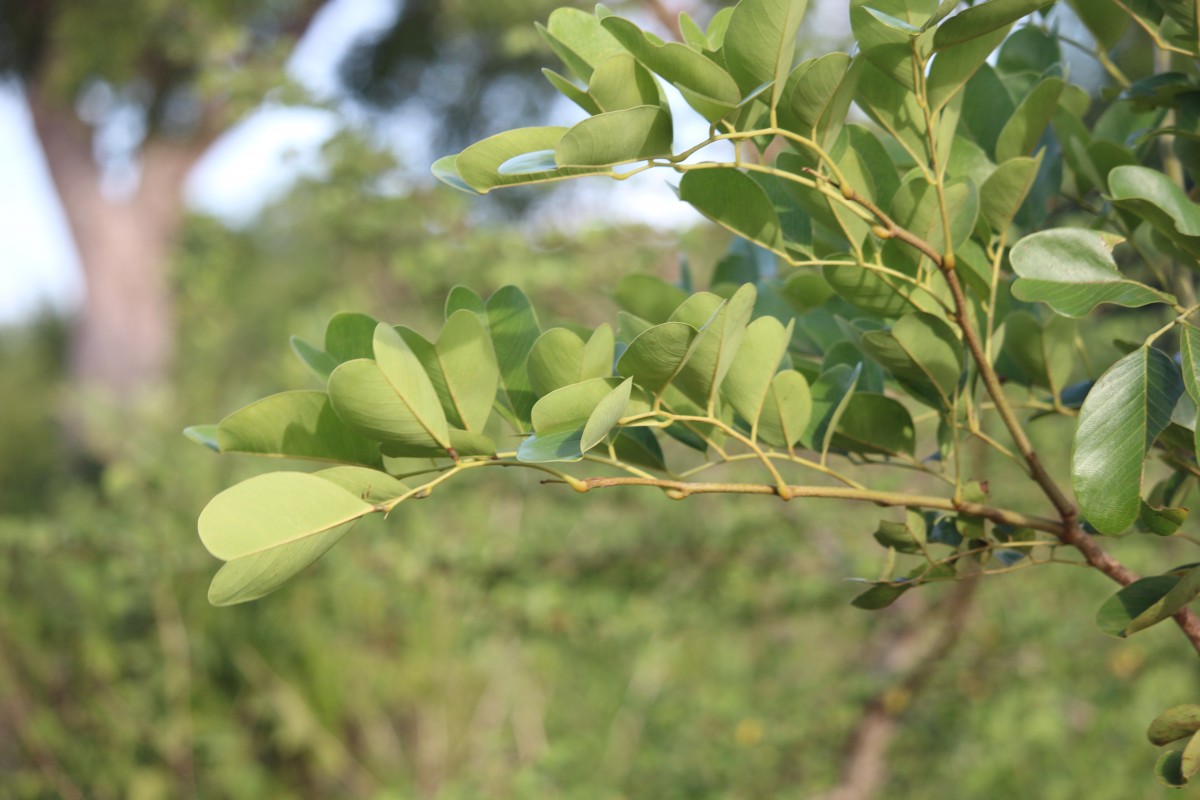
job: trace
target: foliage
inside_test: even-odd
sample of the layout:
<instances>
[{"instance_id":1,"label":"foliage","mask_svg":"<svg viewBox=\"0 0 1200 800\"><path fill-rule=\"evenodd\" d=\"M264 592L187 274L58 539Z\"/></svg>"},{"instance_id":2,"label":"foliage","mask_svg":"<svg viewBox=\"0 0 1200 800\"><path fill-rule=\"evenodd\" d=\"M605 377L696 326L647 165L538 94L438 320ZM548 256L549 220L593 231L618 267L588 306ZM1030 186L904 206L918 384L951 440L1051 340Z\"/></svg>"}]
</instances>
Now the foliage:
<instances>
[{"instance_id":1,"label":"foliage","mask_svg":"<svg viewBox=\"0 0 1200 800\"><path fill-rule=\"evenodd\" d=\"M655 167L678 173L678 197L739 237L706 291L634 277L616 291L624 310L609 325L544 327L525 294L506 286L485 299L464 286L452 289L437 336L363 316L334 316L321 343L294 340L294 350L325 390L274 395L188 434L215 450L342 463L314 474L263 475L217 494L200 517L201 540L225 564L209 591L214 604L260 597L316 560L359 520L429 495L462 473L503 466L533 469L582 493L618 486L654 486L676 500L712 492L837 499L905 509L904 522L884 521L875 537L886 550L882 570L855 605L880 609L920 585L1062 562L1084 564L1125 586L1099 613L1101 629L1123 637L1172 617L1200 651L1200 621L1186 608L1200 593L1200 568L1191 563L1142 580L1106 552L1098 538L1138 530L1169 537L1182 531L1185 499L1198 475L1195 408L1200 399L1193 277L1200 248L1200 210L1188 192L1196 176L1198 26L1192 2L1074 4L1117 88L1095 97L1070 80L1043 0L988 0L957 12L958 2L852 1L849 16L859 51L793 62L804 1L745 0L704 27L684 19L685 43L666 42L600 5L594 14L560 8L540 30L569 72L550 81L589 115L575 126L521 128L492 136L434 164L437 177L469 193L594 175L620 179ZM982 447L1019 464L1053 510L1046 517L1003 500L977 458ZM1035 419L1077 416L1069 475L1054 475L1029 437ZM1138 308L1158 328L1102 356L1084 346L1117 307ZM1117 62L1122 37L1148 37L1178 71L1129 78ZM710 124L708 137L676 149L664 81ZM843 465L889 467L913 478L903 489L863 485ZM762 483L702 481L697 476L734 461L759 464ZM1179 786L1200 768L1191 747L1160 762L1160 778ZM733 161L700 160L717 141L734 145ZM582 462L603 472L583 477L559 462ZM868 115L871 126L847 119L852 102Z\"/></svg>"}]
</instances>

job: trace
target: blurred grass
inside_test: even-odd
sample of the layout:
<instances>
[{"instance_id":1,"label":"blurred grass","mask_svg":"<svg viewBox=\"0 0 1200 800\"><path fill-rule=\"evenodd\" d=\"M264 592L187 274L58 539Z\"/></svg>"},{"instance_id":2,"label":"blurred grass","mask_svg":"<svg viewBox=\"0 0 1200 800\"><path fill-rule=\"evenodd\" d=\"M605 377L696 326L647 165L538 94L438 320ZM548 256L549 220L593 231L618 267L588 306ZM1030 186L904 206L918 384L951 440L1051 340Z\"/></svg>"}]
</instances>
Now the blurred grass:
<instances>
[{"instance_id":1,"label":"blurred grass","mask_svg":"<svg viewBox=\"0 0 1200 800\"><path fill-rule=\"evenodd\" d=\"M354 205L343 181L303 184L247 232L230 232L209 219L192 219L176 267L182 349L173 385L134 417L114 415L106 428L115 458L94 474L69 461L52 413L69 389L58 376L56 327L3 334L0 361L0 587L0 797L273 797L643 799L812 797L837 781L844 743L870 698L889 682L885 664L900 622L937 611L946 587L925 587L883 613L860 612L847 605L858 589L842 578L875 575L882 556L869 534L886 511L828 503L697 497L678 504L651 490L577 495L522 474L474 475L359 528L312 570L265 600L227 610L208 607L204 590L216 566L195 536L195 517L210 496L241 477L280 465L209 454L178 436L184 424L210 421L265 393L309 384L287 348L288 334L317 337L331 312L353 308L428 329L449 286L462 281L483 292L514 280L530 291L543 314L599 322L614 312L606 295L625 271L670 269L674 239L636 230L530 243L517 231L473 231L445 194ZM1167 625L1125 643L1104 638L1092 625L1093 612L1112 589L1086 570L1048 566L986 581L959 646L912 705L890 755L889 798L1162 798L1149 772L1157 753L1144 740L1143 727L1164 706L1196 700L1200 685L1186 649ZM1036 507L1014 472L992 465L993 493ZM1113 545L1135 567L1160 560L1162 543L1132 539ZM1038 432L1053 461L1065 460L1070 427L1047 423ZM701 263L714 251L710 232L684 241ZM1179 563L1192 557L1173 541L1165 546Z\"/></svg>"}]
</instances>

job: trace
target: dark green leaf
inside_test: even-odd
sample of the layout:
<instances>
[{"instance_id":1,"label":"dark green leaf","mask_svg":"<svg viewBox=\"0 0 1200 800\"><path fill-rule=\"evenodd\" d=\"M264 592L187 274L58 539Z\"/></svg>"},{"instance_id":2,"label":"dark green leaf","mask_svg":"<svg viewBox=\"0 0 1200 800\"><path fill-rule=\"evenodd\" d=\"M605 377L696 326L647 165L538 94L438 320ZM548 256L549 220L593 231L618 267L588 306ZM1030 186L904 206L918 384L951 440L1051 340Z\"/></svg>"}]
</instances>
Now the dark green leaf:
<instances>
[{"instance_id":1,"label":"dark green leaf","mask_svg":"<svg viewBox=\"0 0 1200 800\"><path fill-rule=\"evenodd\" d=\"M1152 348L1142 347L1127 355L1107 370L1096 383L1081 408L1075 440L1072 474L1074 490L1086 518L1095 529L1106 534L1120 534L1137 519L1140 504L1143 461L1149 448L1168 423L1183 386L1178 366L1165 354Z\"/></svg>"}]
</instances>

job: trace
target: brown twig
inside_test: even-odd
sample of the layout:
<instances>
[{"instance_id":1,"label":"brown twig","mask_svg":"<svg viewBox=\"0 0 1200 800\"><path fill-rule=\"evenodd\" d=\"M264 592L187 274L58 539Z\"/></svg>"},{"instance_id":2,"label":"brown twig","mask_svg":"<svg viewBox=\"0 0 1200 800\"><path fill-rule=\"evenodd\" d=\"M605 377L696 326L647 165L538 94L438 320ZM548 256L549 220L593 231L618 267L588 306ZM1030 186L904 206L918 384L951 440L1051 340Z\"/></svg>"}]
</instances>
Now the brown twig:
<instances>
[{"instance_id":1,"label":"brown twig","mask_svg":"<svg viewBox=\"0 0 1200 800\"><path fill-rule=\"evenodd\" d=\"M843 197L868 211L879 220L880 229L875 232L886 238L895 238L906 243L933 261L947 282L954 302L954 316L988 393L1027 466L1031 476L1054 506L1060 517L1061 524L1055 533L1063 543L1072 546L1081 553L1090 565L1121 585L1128 585L1140 577L1101 548L1079 525L1077 509L1046 470L1005 395L998 376L987 357L974 327L970 321L968 303L956 273L954 260L945 257L926 241L899 225L869 199L857 193L853 188L842 185ZM1174 615L1174 620L1200 655L1200 618L1188 609L1182 609Z\"/></svg>"}]
</instances>

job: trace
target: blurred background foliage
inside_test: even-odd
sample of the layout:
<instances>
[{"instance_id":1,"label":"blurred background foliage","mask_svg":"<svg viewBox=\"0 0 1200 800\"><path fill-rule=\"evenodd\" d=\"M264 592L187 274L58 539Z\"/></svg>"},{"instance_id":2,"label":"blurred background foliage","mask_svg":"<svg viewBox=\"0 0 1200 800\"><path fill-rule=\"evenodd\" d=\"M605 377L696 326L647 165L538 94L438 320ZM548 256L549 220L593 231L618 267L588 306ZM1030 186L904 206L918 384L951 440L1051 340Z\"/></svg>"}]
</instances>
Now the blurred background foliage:
<instances>
[{"instance_id":1,"label":"blurred background foliage","mask_svg":"<svg viewBox=\"0 0 1200 800\"><path fill-rule=\"evenodd\" d=\"M317 337L331 313L352 308L429 331L449 287L462 282L482 292L519 282L547 318L599 323L616 313L609 295L622 275L643 270L676 279L680 245L703 277L726 242L706 227L678 235L639 228L546 230L512 209L507 226L481 204L399 179L396 157L378 146L387 118L331 138L322 165L240 229L194 213L184 218L164 269L174 302L175 351L167 375L129 408L87 407L88 448L62 420L77 412L82 389L69 368L70 320L47 318L0 333L0 798L481 798L813 798L841 783L848 742L879 702L902 726L890 749L886 795L894 797L1151 799L1166 794L1146 778L1155 753L1140 737L1141 726L1164 707L1195 698L1200 682L1166 625L1128 644L1101 637L1090 618L1108 590L1095 575L1065 567L1023 572L981 586L956 649L928 670L926 690L912 697L895 685L908 649L963 594L932 586L877 614L850 608L857 587L841 579L875 574L879 550L871 538L879 513L837 505L702 496L678 504L650 491L577 496L521 475L486 475L451 485L434 502L407 504L389 520L369 520L304 578L247 607L212 609L204 597L215 564L195 537L195 515L216 490L268 466L248 458L218 459L178 435L185 424L212 420L266 393L308 384L302 367L287 353L288 334ZM349 93L387 110L420 95L427 71L473 69L479 83L429 113L465 139L511 123L472 117L489 81L540 78L529 66L547 61L528 24L550 9L544 1L411 3L395 25L363 42L342 65ZM153 39L153 26L122 43L135 51L149 40L189 58L207 49ZM74 53L70 58L99 73L114 52ZM123 14L161 14L182 4L141 2ZM1118 547L1135 569L1143 553L1132 539Z\"/></svg>"}]
</instances>

